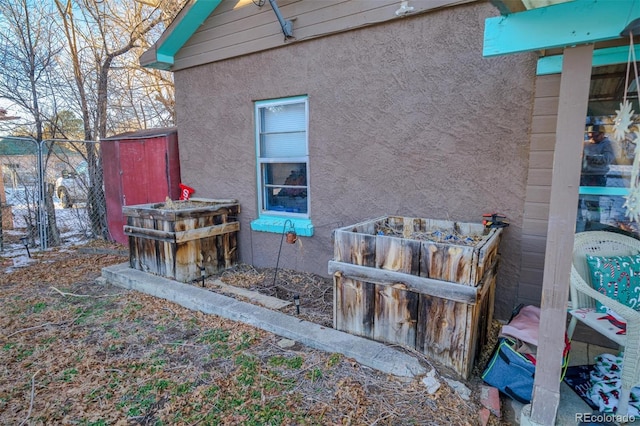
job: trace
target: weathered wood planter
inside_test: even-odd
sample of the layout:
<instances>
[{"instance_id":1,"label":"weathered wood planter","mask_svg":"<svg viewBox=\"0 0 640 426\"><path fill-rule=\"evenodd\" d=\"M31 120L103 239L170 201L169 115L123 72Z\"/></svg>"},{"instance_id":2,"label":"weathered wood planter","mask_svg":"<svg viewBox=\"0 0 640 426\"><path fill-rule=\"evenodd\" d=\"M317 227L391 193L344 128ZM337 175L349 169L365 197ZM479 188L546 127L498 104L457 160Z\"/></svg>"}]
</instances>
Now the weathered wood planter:
<instances>
[{"instance_id":1,"label":"weathered wood planter","mask_svg":"<svg viewBox=\"0 0 640 426\"><path fill-rule=\"evenodd\" d=\"M329 272L334 276L334 328L353 334L418 350L437 362L452 368L464 378L468 378L482 343L486 340L493 314L498 252L502 229L487 229L481 224L403 217L382 217L335 230L334 259L329 262Z\"/></svg>"},{"instance_id":2,"label":"weathered wood planter","mask_svg":"<svg viewBox=\"0 0 640 426\"><path fill-rule=\"evenodd\" d=\"M123 207L123 214L127 220L123 232L129 237L130 267L139 270L184 282L189 282L202 277L201 266L207 276L231 267L237 263L237 235L239 228L238 216L240 208L236 200L191 199L186 201L176 201L128 206Z\"/></svg>"}]
</instances>

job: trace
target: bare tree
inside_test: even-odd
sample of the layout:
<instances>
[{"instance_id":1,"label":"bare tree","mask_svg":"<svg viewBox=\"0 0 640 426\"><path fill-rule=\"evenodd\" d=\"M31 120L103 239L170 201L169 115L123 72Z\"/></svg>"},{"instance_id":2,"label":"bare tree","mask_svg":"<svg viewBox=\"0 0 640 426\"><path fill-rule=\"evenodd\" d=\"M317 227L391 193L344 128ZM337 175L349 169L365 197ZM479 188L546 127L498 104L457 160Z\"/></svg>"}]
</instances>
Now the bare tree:
<instances>
[{"instance_id":1,"label":"bare tree","mask_svg":"<svg viewBox=\"0 0 640 426\"><path fill-rule=\"evenodd\" d=\"M55 107L56 94L52 90L52 82L57 79L55 71L57 55L61 52L61 46L53 30L51 17L41 5L38 7L29 0L0 0L0 11L5 29L0 35L0 57L4 66L0 78L0 96L11 101L29 114L33 131L31 135L38 144L42 143L44 123ZM52 210L53 200L47 192L41 189L37 191L33 206L27 203L34 213L29 215L28 222L33 223L32 234L36 224L45 221L47 233L46 237L53 246L59 243L55 220L47 220L46 212ZM44 164L39 162L37 169L43 170ZM38 156L38 161L43 157Z\"/></svg>"},{"instance_id":2,"label":"bare tree","mask_svg":"<svg viewBox=\"0 0 640 426\"><path fill-rule=\"evenodd\" d=\"M125 83L126 93L131 93L131 69L126 67L128 54L146 43L145 36L166 19L159 6L150 7L141 3L108 2L97 0L81 0L74 3L72 0L55 0L68 46L68 52L73 69L74 81L77 87L77 96L84 124L84 138L88 141L107 137L109 127L117 129L113 119L110 126L110 109L118 111L118 102L114 102L115 87L122 87L112 81L114 70L120 75L124 74L125 78L117 80ZM104 199L102 176L102 167L96 145L88 143L86 148L90 179L89 194L89 207L92 212L90 216L94 222L91 227L95 233L107 237L106 210ZM82 25L77 24L76 11L81 14ZM137 120L137 126L147 120ZM131 105L130 109L135 112L135 106Z\"/></svg>"},{"instance_id":3,"label":"bare tree","mask_svg":"<svg viewBox=\"0 0 640 426\"><path fill-rule=\"evenodd\" d=\"M174 117L173 83L170 73L140 68L138 59L141 54L171 21L187 0L112 0L58 0L44 4L35 0L0 0L0 58L4 66L0 79L0 98L11 102L23 118L18 125L41 144L47 138L46 155L55 153L53 138L61 146L60 139L82 139L84 143L65 143L64 147L71 147L87 160L89 180L87 209L93 235L109 238L106 220L106 210L99 140L118 132L150 127L172 125ZM47 196L45 191L40 191L39 199ZM15 134L19 129L14 126L10 133ZM45 211L56 212L51 207ZM82 131L77 133L79 123ZM44 10L48 4L52 9Z\"/></svg>"},{"instance_id":4,"label":"bare tree","mask_svg":"<svg viewBox=\"0 0 640 426\"><path fill-rule=\"evenodd\" d=\"M55 59L62 49L52 29L51 17L41 9L37 10L30 0L0 0L0 13L7 30L0 32L0 58L3 64L3 71L0 77L0 96L13 102L32 116L36 140L41 141L45 114L41 101L52 96L50 85L52 70L56 65Z\"/></svg>"}]
</instances>

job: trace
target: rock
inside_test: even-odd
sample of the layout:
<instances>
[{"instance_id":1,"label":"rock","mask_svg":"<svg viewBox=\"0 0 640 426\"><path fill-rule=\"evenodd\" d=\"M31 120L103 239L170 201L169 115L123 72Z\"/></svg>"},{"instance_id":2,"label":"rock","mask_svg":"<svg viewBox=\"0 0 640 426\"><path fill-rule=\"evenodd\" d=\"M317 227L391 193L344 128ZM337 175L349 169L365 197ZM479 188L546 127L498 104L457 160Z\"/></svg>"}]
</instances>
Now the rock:
<instances>
[{"instance_id":1,"label":"rock","mask_svg":"<svg viewBox=\"0 0 640 426\"><path fill-rule=\"evenodd\" d=\"M286 348L290 348L294 346L295 346L296 342L292 340L288 339L281 339L277 344L279 347L284 349Z\"/></svg>"},{"instance_id":2,"label":"rock","mask_svg":"<svg viewBox=\"0 0 640 426\"><path fill-rule=\"evenodd\" d=\"M470 389L460 382L450 379L445 378L445 379L451 388L452 387L461 398L468 401L470 399L471 391Z\"/></svg>"},{"instance_id":3,"label":"rock","mask_svg":"<svg viewBox=\"0 0 640 426\"><path fill-rule=\"evenodd\" d=\"M440 383L435 377L436 370L432 369L422 380L422 383L426 386L427 390L428 393L432 395L433 394L438 390L441 384Z\"/></svg>"}]
</instances>

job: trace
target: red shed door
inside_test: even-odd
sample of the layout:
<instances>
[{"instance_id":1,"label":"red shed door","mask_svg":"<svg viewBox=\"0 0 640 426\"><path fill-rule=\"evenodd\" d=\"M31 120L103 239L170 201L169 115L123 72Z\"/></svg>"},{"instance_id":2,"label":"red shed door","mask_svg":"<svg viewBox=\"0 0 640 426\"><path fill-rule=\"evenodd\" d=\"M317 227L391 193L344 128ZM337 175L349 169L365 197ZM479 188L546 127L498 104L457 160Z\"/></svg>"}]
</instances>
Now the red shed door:
<instances>
[{"instance_id":1,"label":"red shed door","mask_svg":"<svg viewBox=\"0 0 640 426\"><path fill-rule=\"evenodd\" d=\"M119 159L122 189L123 198L122 205L127 206L131 205L144 204L148 202L148 182L149 178L148 167L145 157L145 140L130 140L119 142Z\"/></svg>"},{"instance_id":2,"label":"red shed door","mask_svg":"<svg viewBox=\"0 0 640 426\"><path fill-rule=\"evenodd\" d=\"M108 227L112 238L116 241L124 245L128 244L128 238L123 231L124 220L122 212L122 192L120 176L120 167L118 161L118 147L116 142L108 141L104 141L101 146L103 162L104 184L104 189L106 201Z\"/></svg>"}]
</instances>

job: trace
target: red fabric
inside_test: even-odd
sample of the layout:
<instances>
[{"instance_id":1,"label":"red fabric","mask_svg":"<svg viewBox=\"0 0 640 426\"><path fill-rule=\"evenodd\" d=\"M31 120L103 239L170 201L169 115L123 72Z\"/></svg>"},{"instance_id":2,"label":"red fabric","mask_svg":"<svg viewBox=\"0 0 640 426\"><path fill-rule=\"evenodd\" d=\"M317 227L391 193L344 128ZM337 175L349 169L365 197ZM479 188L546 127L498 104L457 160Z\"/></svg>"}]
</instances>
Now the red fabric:
<instances>
[{"instance_id":1,"label":"red fabric","mask_svg":"<svg viewBox=\"0 0 640 426\"><path fill-rule=\"evenodd\" d=\"M179 185L181 194L179 200L188 200L190 197L195 191L194 189L188 186L181 183Z\"/></svg>"}]
</instances>

